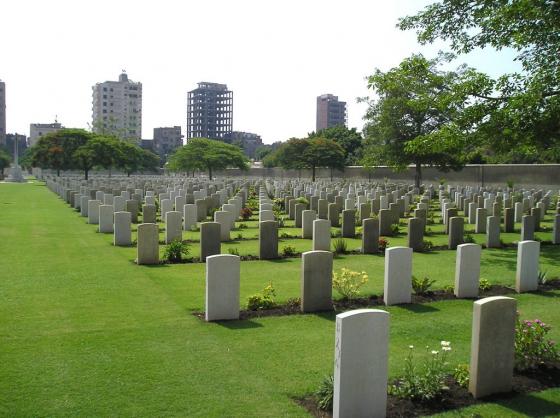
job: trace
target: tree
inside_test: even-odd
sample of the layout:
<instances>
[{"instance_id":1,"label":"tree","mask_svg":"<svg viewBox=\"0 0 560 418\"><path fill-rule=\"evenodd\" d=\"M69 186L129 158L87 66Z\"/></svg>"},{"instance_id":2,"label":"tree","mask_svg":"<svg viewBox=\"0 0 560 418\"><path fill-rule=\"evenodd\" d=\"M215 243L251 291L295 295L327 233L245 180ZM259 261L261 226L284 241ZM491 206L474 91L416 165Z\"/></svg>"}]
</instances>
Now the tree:
<instances>
[{"instance_id":1,"label":"tree","mask_svg":"<svg viewBox=\"0 0 560 418\"><path fill-rule=\"evenodd\" d=\"M345 165L355 165L362 159L363 137L355 128L349 129L343 125L338 125L336 126L324 129L317 132L313 132L308 135L309 138L321 137L332 140L338 144L343 148L345 156Z\"/></svg>"},{"instance_id":2,"label":"tree","mask_svg":"<svg viewBox=\"0 0 560 418\"><path fill-rule=\"evenodd\" d=\"M40 137L36 145L32 147L32 154L31 159L33 166L40 167L46 169L53 169L57 171L57 175L60 175L60 171L75 168L77 162L74 156L74 152L80 147L93 138L93 134L81 129L63 129L59 131L50 133Z\"/></svg>"},{"instance_id":3,"label":"tree","mask_svg":"<svg viewBox=\"0 0 560 418\"><path fill-rule=\"evenodd\" d=\"M9 167L11 162L11 158L7 152L6 152L2 149L0 149L0 178L3 178L3 172L5 168Z\"/></svg>"},{"instance_id":4,"label":"tree","mask_svg":"<svg viewBox=\"0 0 560 418\"><path fill-rule=\"evenodd\" d=\"M122 142L113 137L109 137L93 134L92 138L74 152L73 156L75 160L75 167L84 171L84 176L87 181L89 171L95 166L100 166L106 169L110 168L117 164L118 161L123 158Z\"/></svg>"},{"instance_id":5,"label":"tree","mask_svg":"<svg viewBox=\"0 0 560 418\"><path fill-rule=\"evenodd\" d=\"M333 168L343 169L345 156L343 148L332 140L318 137L300 139L296 138L292 138L279 147L276 151L268 156L263 163L267 166L280 166L286 169L301 169L308 168L312 170L312 180L315 181L317 167L326 167L331 168L331 178Z\"/></svg>"},{"instance_id":6,"label":"tree","mask_svg":"<svg viewBox=\"0 0 560 418\"><path fill-rule=\"evenodd\" d=\"M170 170L175 171L207 170L210 179L213 179L213 171L231 167L235 167L243 170L247 168L247 158L238 147L220 141L212 140L205 138L195 138L190 140L186 145L179 149L170 157L168 166Z\"/></svg>"},{"instance_id":7,"label":"tree","mask_svg":"<svg viewBox=\"0 0 560 418\"><path fill-rule=\"evenodd\" d=\"M471 112L478 114L479 120L476 129L479 140L484 141L498 160L531 161L560 161L560 2L543 0L527 1L523 0L501 1L471 0L445 0L428 6L418 14L401 19L399 25L402 30L415 29L421 45L442 39L450 42L451 50L461 55L479 48L492 47L496 49L511 48L517 52L516 60L522 64L523 71L505 75L496 79L480 74L470 77L470 82L464 85L466 93L480 100Z\"/></svg>"},{"instance_id":8,"label":"tree","mask_svg":"<svg viewBox=\"0 0 560 418\"><path fill-rule=\"evenodd\" d=\"M151 171L153 172L157 171L160 166L160 160L159 156L150 151L145 149L141 149L142 153L141 154L141 170Z\"/></svg>"},{"instance_id":9,"label":"tree","mask_svg":"<svg viewBox=\"0 0 560 418\"><path fill-rule=\"evenodd\" d=\"M369 78L368 85L380 98L375 101L370 101L368 110L365 117L366 147L362 161L368 166L374 165L389 165L400 171L410 164L415 164L415 182L418 187L421 182L423 165L438 166L440 170L459 169L464 163L464 153L469 149L467 140L471 121L463 112L465 105L465 95L462 89L464 73L469 69L461 66L456 72L439 70L438 66L450 58L444 54L433 60L429 60L420 55L414 55L402 61L399 66L386 72L378 70Z\"/></svg>"}]
</instances>

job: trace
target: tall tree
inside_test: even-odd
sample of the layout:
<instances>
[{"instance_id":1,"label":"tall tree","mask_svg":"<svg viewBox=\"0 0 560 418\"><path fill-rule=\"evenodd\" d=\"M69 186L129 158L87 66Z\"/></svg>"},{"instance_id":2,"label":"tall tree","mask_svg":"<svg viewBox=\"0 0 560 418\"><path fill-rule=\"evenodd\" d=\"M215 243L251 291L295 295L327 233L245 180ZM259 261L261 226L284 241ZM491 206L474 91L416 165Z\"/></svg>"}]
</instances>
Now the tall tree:
<instances>
[{"instance_id":1,"label":"tall tree","mask_svg":"<svg viewBox=\"0 0 560 418\"><path fill-rule=\"evenodd\" d=\"M117 139L94 134L87 142L76 150L73 155L75 168L83 169L85 179L88 179L89 171L95 166L99 166L108 169L114 166L123 156L122 144Z\"/></svg>"},{"instance_id":2,"label":"tall tree","mask_svg":"<svg viewBox=\"0 0 560 418\"><path fill-rule=\"evenodd\" d=\"M246 169L248 160L239 147L222 142L205 138L196 138L190 140L186 145L179 149L170 157L168 167L171 171L180 171L207 170L210 179L213 179L213 171L233 167L241 169Z\"/></svg>"},{"instance_id":3,"label":"tall tree","mask_svg":"<svg viewBox=\"0 0 560 418\"><path fill-rule=\"evenodd\" d=\"M3 179L3 173L4 169L10 166L11 162L11 158L7 152L6 152L2 149L0 149L0 179Z\"/></svg>"},{"instance_id":4,"label":"tall tree","mask_svg":"<svg viewBox=\"0 0 560 418\"><path fill-rule=\"evenodd\" d=\"M462 75L469 69L461 67L456 71L441 71L438 67L450 57L441 54L437 59L429 60L420 55L414 55L402 61L399 66L386 72L378 70L369 78L368 85L377 95L378 99L370 102L365 118L366 147L363 160L366 165L388 165L400 170L412 163L415 167L415 182L418 187L422 180L422 165L437 166L442 171L461 168L464 162L464 153L467 148L468 126L470 120L462 114L465 106L465 95L460 87L463 85Z\"/></svg>"},{"instance_id":5,"label":"tall tree","mask_svg":"<svg viewBox=\"0 0 560 418\"><path fill-rule=\"evenodd\" d=\"M361 133L357 132L356 128L349 129L343 125L339 125L324 129L317 132L313 132L308 135L309 138L319 137L332 140L338 144L343 148L345 156L345 165L354 165L358 164L362 157L363 145L364 145Z\"/></svg>"},{"instance_id":6,"label":"tall tree","mask_svg":"<svg viewBox=\"0 0 560 418\"><path fill-rule=\"evenodd\" d=\"M472 76L470 84L465 84L465 90L470 96L481 100L472 111L478 113L480 122L476 126L477 134L490 145L492 152L515 161L549 161L560 162L560 2L553 0L500 0L496 1L476 0L443 0L428 6L417 14L400 19L399 27L404 30L415 29L419 42L425 44L441 39L449 42L452 51L459 54L468 53L478 48L492 47L496 49L511 48L517 52L516 60L522 64L523 71L505 75L496 79L484 75Z\"/></svg>"},{"instance_id":7,"label":"tall tree","mask_svg":"<svg viewBox=\"0 0 560 418\"><path fill-rule=\"evenodd\" d=\"M32 147L32 162L33 166L49 169L53 169L57 171L57 175L60 175L60 171L75 168L77 160L74 157L74 152L83 145L93 138L93 134L81 129L63 129L59 131L47 134L39 138L37 144Z\"/></svg>"}]
</instances>

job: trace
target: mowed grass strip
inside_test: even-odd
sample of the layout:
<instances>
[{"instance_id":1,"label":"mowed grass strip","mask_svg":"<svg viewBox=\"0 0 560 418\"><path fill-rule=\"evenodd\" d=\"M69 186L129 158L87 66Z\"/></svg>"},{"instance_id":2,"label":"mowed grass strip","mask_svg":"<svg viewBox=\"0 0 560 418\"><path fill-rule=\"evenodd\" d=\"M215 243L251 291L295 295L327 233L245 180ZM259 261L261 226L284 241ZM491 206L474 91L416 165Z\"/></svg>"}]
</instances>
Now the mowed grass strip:
<instances>
[{"instance_id":1,"label":"mowed grass strip","mask_svg":"<svg viewBox=\"0 0 560 418\"><path fill-rule=\"evenodd\" d=\"M140 267L133 264L135 248L116 248L111 245L112 236L96 233L94 228L40 183L18 185L0 184L0 340L0 416L15 416L308 416L292 399L315 390L324 375L333 371L334 314L327 314L274 317L217 324L205 324L190 314L204 308L204 264L189 264ZM388 308L391 314L390 371L392 376L399 374L408 345L435 346L443 339L451 341L454 349L452 363L469 362L472 301L460 300ZM300 259L269 261L242 262L242 301L272 281L281 301L299 295ZM560 338L559 292L516 295L523 318L539 318L553 325L552 338ZM419 276L428 275L437 281L435 288L453 283L454 251L414 255L414 273ZM494 283L513 284L515 268L515 249L484 250L482 275ZM537 395L533 410L507 402L473 407L471 414L511 416L518 413L536 414L545 401L549 411L560 404L560 390L551 390ZM348 255L335 259L335 266L367 271L371 278L365 293L381 293L384 257ZM543 247L542 264L552 276L560 274L558 247Z\"/></svg>"}]
</instances>

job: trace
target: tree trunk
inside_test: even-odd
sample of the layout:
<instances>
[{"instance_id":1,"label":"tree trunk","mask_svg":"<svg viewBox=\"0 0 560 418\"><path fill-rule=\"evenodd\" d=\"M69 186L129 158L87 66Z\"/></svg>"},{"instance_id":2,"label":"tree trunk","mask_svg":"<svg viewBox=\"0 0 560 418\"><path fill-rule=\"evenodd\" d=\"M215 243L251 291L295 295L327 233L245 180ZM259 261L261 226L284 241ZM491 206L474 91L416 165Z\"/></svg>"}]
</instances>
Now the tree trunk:
<instances>
[{"instance_id":1,"label":"tree trunk","mask_svg":"<svg viewBox=\"0 0 560 418\"><path fill-rule=\"evenodd\" d=\"M60 169L57 169L57 175L59 178L60 174Z\"/></svg>"},{"instance_id":2,"label":"tree trunk","mask_svg":"<svg viewBox=\"0 0 560 418\"><path fill-rule=\"evenodd\" d=\"M312 181L315 182L315 166L312 166Z\"/></svg>"},{"instance_id":3,"label":"tree trunk","mask_svg":"<svg viewBox=\"0 0 560 418\"><path fill-rule=\"evenodd\" d=\"M415 176L415 186L418 188L420 188L420 186L422 179L421 163L416 163Z\"/></svg>"},{"instance_id":4,"label":"tree trunk","mask_svg":"<svg viewBox=\"0 0 560 418\"><path fill-rule=\"evenodd\" d=\"M333 169L331 166L330 171L330 179L332 183L333 180Z\"/></svg>"},{"instance_id":5,"label":"tree trunk","mask_svg":"<svg viewBox=\"0 0 560 418\"><path fill-rule=\"evenodd\" d=\"M209 173L209 180L212 180L212 167L208 167Z\"/></svg>"},{"instance_id":6,"label":"tree trunk","mask_svg":"<svg viewBox=\"0 0 560 418\"><path fill-rule=\"evenodd\" d=\"M127 177L130 177L131 173L132 172L127 172Z\"/></svg>"},{"instance_id":7,"label":"tree trunk","mask_svg":"<svg viewBox=\"0 0 560 418\"><path fill-rule=\"evenodd\" d=\"M88 177L89 171L90 170L86 169L85 168L84 173L85 180L88 180Z\"/></svg>"}]
</instances>

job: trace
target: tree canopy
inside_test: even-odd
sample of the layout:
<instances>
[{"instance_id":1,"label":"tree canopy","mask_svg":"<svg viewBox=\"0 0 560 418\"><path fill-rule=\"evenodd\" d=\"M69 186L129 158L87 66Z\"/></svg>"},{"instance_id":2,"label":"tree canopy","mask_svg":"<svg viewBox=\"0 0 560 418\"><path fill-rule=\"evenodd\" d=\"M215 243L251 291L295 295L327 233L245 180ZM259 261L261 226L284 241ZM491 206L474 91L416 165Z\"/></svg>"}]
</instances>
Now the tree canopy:
<instances>
[{"instance_id":1,"label":"tree canopy","mask_svg":"<svg viewBox=\"0 0 560 418\"><path fill-rule=\"evenodd\" d=\"M362 157L363 145L363 137L355 128L349 129L343 125L336 125L336 126L324 129L317 132L313 132L308 135L309 138L313 138L318 137L328 139L333 141L340 145L343 148L345 157L345 165L349 166L358 164Z\"/></svg>"},{"instance_id":2,"label":"tree canopy","mask_svg":"<svg viewBox=\"0 0 560 418\"><path fill-rule=\"evenodd\" d=\"M368 86L379 98L370 102L365 118L366 147L362 161L364 166L389 165L401 170L410 164L416 165L415 182L420 185L422 165L437 165L441 170L458 169L464 162L468 144L470 118L465 114L466 98L461 89L464 74L468 69L461 67L456 71L443 71L438 67L450 57L442 55L432 61L420 55L415 55L402 61L400 65L386 72L378 70L368 79Z\"/></svg>"},{"instance_id":3,"label":"tree canopy","mask_svg":"<svg viewBox=\"0 0 560 418\"><path fill-rule=\"evenodd\" d=\"M303 138L304 139L292 138L284 143L275 151L267 156L263 162L266 167L279 166L286 169L301 169L308 168L312 170L312 179L315 181L317 167L325 167L333 169L344 169L345 156L344 149L338 144L332 140L321 137Z\"/></svg>"},{"instance_id":4,"label":"tree canopy","mask_svg":"<svg viewBox=\"0 0 560 418\"><path fill-rule=\"evenodd\" d=\"M95 167L101 167L107 169L114 167L121 169L128 174L145 169L153 170L159 166L159 158L151 152L141 149L138 145L129 143L112 136L97 134L77 129L64 129L57 132L47 134L39 138L38 143L29 150L32 166L56 170L59 175L61 170L78 169L84 171L84 175L87 180L90 171Z\"/></svg>"},{"instance_id":5,"label":"tree canopy","mask_svg":"<svg viewBox=\"0 0 560 418\"><path fill-rule=\"evenodd\" d=\"M186 145L178 149L169 159L168 168L172 171L184 171L207 170L210 179L212 179L214 171L227 168L237 168L245 170L248 162L247 158L239 147L219 141L205 138L195 138L190 140Z\"/></svg>"},{"instance_id":6,"label":"tree canopy","mask_svg":"<svg viewBox=\"0 0 560 418\"><path fill-rule=\"evenodd\" d=\"M402 30L415 29L421 45L439 40L449 41L452 52L463 54L481 48L491 47L496 49L511 48L517 52L516 60L522 64L522 71L504 75L496 79L473 71L463 86L464 92L479 100L470 108L471 115L477 115L479 120L476 126L477 138L482 147L487 149L492 162L560 162L560 3L556 1L541 0L533 1L518 0L506 1L466 0L445 0L428 6L418 14L401 19L399 25Z\"/></svg>"}]
</instances>

